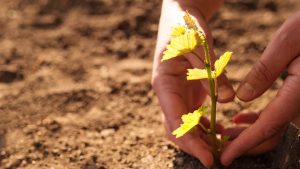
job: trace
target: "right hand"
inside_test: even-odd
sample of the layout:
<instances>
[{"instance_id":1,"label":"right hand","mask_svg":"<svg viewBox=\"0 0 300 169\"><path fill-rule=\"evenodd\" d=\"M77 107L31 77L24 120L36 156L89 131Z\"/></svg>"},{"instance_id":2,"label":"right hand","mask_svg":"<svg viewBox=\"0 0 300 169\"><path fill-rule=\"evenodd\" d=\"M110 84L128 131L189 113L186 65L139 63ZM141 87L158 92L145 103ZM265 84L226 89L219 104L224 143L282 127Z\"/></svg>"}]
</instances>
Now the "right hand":
<instances>
[{"instance_id":1,"label":"right hand","mask_svg":"<svg viewBox=\"0 0 300 169\"><path fill-rule=\"evenodd\" d=\"M203 68L203 64L193 56L189 54L173 59L161 63L160 61L164 50L170 39L171 28L183 20L182 18L184 11L188 10L191 15L197 20L198 26L202 29L206 36L210 45L210 49L212 49L212 39L205 20L200 11L195 8L184 6L180 6L177 1L168 2L164 1L160 22L156 48L155 52L153 69L152 82L153 87L158 97L162 110L164 113L164 124L166 131L167 137L184 151L198 158L207 168L213 164L213 157L209 140L205 134L201 130L196 128L181 138L177 139L171 134L181 123L181 116L186 113L191 112L201 106L206 96L209 92L207 81L186 81L186 73L188 68ZM218 80L219 95L218 102L227 102L232 100L235 95L232 87L225 76L223 74ZM208 127L209 127L209 121L202 117L202 123ZM203 52L200 46L198 53L203 56ZM213 51L210 51L211 56L214 57Z\"/></svg>"},{"instance_id":2,"label":"right hand","mask_svg":"<svg viewBox=\"0 0 300 169\"><path fill-rule=\"evenodd\" d=\"M241 83L237 91L237 96L244 101L251 101L262 95L265 91L271 87L274 82L285 69L289 73L278 91L277 95L273 98L270 101L262 111L259 116L259 117L250 127L245 130L227 146L225 146L221 157L221 161L223 165L228 165L236 158L247 153L259 153L271 150L277 146L281 139L283 133L290 122L300 126L300 86L299 88L300 80L300 48L299 44L300 40L300 11L286 20L279 29L273 36L273 37L260 58L254 65L246 77Z\"/></svg>"}]
</instances>

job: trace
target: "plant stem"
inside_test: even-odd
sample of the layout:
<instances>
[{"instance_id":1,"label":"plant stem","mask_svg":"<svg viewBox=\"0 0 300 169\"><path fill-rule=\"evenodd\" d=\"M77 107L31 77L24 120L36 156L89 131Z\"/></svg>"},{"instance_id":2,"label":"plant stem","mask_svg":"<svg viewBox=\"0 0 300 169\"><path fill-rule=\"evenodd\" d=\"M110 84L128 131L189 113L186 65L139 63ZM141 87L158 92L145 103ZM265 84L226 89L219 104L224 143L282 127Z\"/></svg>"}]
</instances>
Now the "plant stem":
<instances>
[{"instance_id":1,"label":"plant stem","mask_svg":"<svg viewBox=\"0 0 300 169\"><path fill-rule=\"evenodd\" d=\"M213 152L215 160L218 159L219 154L218 151L219 147L218 146L218 141L216 135L216 127L215 129L216 123L216 111L217 93L217 79L212 77L212 66L209 51L208 45L206 39L203 45L203 46L205 57L205 67L207 71L208 75L208 79L209 83L211 100L211 118L210 127L210 131L213 147Z\"/></svg>"},{"instance_id":2,"label":"plant stem","mask_svg":"<svg viewBox=\"0 0 300 169\"><path fill-rule=\"evenodd\" d=\"M211 117L210 130L205 130L209 135L210 133L213 146L212 144L213 149L213 153L215 161L215 164L217 164L216 160L219 158L219 146L216 134L216 127L215 129L216 123L216 113L217 95L218 91L217 84L217 79L215 78L213 78L212 71L212 67L211 60L209 52L209 48L206 40L205 39L203 46L203 48L205 56L204 61L196 52L192 52L193 54L197 56L204 65L206 70L207 70L208 75L208 79L210 91L211 101ZM201 128L205 128L204 127L203 125L202 127L200 123Z\"/></svg>"}]
</instances>

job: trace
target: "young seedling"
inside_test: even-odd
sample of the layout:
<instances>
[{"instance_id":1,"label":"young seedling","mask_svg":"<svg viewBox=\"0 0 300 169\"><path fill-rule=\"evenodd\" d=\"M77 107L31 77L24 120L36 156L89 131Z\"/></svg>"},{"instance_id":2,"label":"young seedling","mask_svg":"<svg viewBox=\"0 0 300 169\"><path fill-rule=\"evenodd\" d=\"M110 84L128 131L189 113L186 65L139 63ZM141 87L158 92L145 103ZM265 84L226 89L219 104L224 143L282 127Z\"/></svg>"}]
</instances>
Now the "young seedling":
<instances>
[{"instance_id":1,"label":"young seedling","mask_svg":"<svg viewBox=\"0 0 300 169\"><path fill-rule=\"evenodd\" d=\"M191 113L185 114L181 117L183 122L180 127L174 130L172 134L179 138L185 134L193 128L197 126L201 127L206 133L210 135L212 143L213 154L216 162L218 159L221 147L224 142L228 140L228 137L224 137L221 139L217 139L216 126L216 110L218 94L217 79L225 70L225 68L231 58L232 52L225 52L213 65L211 61L212 60L209 51L208 43L206 37L202 31L198 28L193 19L187 11L184 16L185 25L181 25L174 27L171 33L171 37L170 44L166 46L166 51L164 51L163 56L161 60L162 62L185 54L190 53L196 56L204 65L205 69L201 69L195 68L187 70L187 80L193 80L208 79L209 86L210 90L211 106L210 121L210 128L206 129L203 124L200 123L200 118L204 116L207 111L207 106L201 106L196 110ZM194 50L200 46L202 46L204 53L204 58L198 55Z\"/></svg>"}]
</instances>

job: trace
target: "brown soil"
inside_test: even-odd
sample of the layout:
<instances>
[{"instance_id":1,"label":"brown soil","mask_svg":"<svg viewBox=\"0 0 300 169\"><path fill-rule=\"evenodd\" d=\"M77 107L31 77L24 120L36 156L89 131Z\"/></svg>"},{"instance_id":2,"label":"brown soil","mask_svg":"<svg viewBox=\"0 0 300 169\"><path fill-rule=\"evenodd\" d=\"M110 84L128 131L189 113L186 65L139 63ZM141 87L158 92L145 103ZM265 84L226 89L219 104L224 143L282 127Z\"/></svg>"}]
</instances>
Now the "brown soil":
<instances>
[{"instance_id":1,"label":"brown soil","mask_svg":"<svg viewBox=\"0 0 300 169\"><path fill-rule=\"evenodd\" d=\"M164 132L161 122L161 112L150 84L153 53L161 4L161 0L1 0L0 6L0 168L11 169L18 168L31 169L54 168L111 169L139 168L152 169L202 169L201 164L195 159L183 153L164 138ZM300 2L296 0L285 1L257 0L229 0L210 23L215 39L215 48L217 55L227 49L234 51L235 55L228 69L228 75L236 87L266 46L271 36L281 23L300 6ZM219 109L219 120L227 124L232 116L240 111L260 111L274 95L282 82L278 79L269 92L257 101L249 103L243 103L237 100L233 103L221 105ZM252 157L243 157L227 168L234 169L265 169L270 168L273 158L273 153Z\"/></svg>"}]
</instances>

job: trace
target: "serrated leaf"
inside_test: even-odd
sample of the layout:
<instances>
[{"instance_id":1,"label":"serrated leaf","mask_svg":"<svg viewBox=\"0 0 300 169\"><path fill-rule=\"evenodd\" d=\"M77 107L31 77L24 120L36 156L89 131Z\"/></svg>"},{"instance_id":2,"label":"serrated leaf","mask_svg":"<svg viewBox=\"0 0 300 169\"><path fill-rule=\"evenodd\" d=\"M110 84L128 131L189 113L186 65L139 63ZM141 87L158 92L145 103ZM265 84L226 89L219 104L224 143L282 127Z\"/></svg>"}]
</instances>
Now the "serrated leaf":
<instances>
[{"instance_id":1,"label":"serrated leaf","mask_svg":"<svg viewBox=\"0 0 300 169\"><path fill-rule=\"evenodd\" d=\"M192 113L185 114L181 117L183 124L180 125L180 127L173 131L172 134L176 136L176 138L178 138L182 136L192 129L194 127L199 124L201 118L206 112L207 107L203 106L200 107L200 108L196 110Z\"/></svg>"},{"instance_id":2,"label":"serrated leaf","mask_svg":"<svg viewBox=\"0 0 300 169\"><path fill-rule=\"evenodd\" d=\"M226 51L228 52L226 52L221 56L220 57L215 63L214 65L215 67L215 72L214 70L215 77L217 77L221 75L225 69L225 68L227 65L231 58L232 52Z\"/></svg>"},{"instance_id":3,"label":"serrated leaf","mask_svg":"<svg viewBox=\"0 0 300 169\"><path fill-rule=\"evenodd\" d=\"M195 80L202 79L206 79L208 78L208 74L206 69L201 69L196 68L192 69L186 69L188 70L187 75L187 80Z\"/></svg>"},{"instance_id":4,"label":"serrated leaf","mask_svg":"<svg viewBox=\"0 0 300 169\"><path fill-rule=\"evenodd\" d=\"M176 57L179 56L183 55L192 51L197 47L200 45L199 37L198 33L193 30L189 30L184 33L184 34L171 38L171 41L169 45L167 45L167 50L163 52L163 56L161 60L162 61L168 60Z\"/></svg>"}]
</instances>

